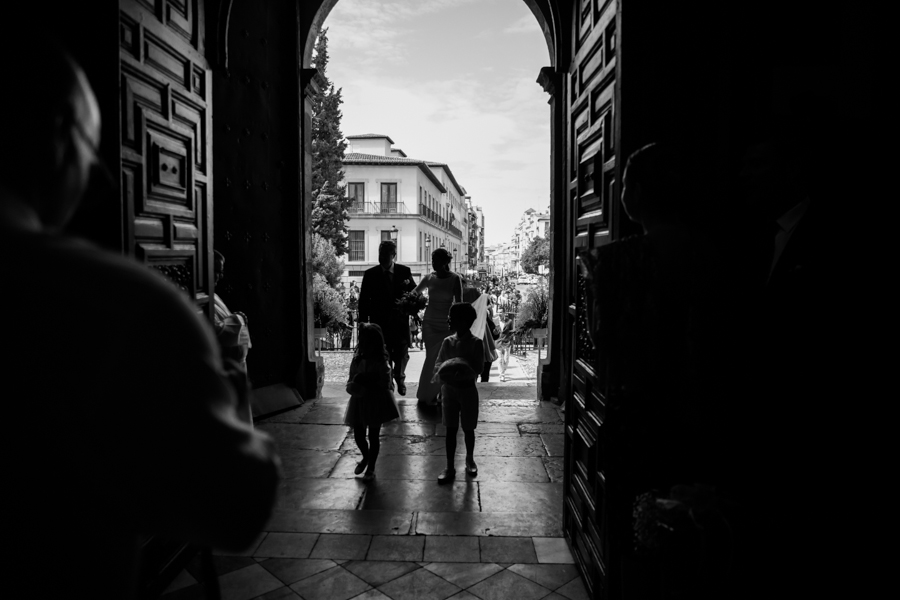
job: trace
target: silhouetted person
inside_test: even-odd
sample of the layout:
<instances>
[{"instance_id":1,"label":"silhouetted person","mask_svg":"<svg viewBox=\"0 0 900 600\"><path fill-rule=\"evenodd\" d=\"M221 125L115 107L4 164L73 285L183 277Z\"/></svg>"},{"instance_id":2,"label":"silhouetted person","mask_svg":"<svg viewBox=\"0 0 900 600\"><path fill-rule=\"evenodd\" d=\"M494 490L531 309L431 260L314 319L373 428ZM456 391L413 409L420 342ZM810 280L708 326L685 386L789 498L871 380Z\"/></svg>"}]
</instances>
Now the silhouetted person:
<instances>
[{"instance_id":1,"label":"silhouetted person","mask_svg":"<svg viewBox=\"0 0 900 600\"><path fill-rule=\"evenodd\" d=\"M359 323L371 322L379 325L382 331L392 367L393 377L397 385L397 392L401 395L406 395L405 370L409 357L410 332L408 315L397 307L396 303L403 295L416 287L409 267L395 262L397 254L397 245L394 241L386 240L380 243L378 256L379 264L365 271L360 289L359 302Z\"/></svg>"},{"instance_id":2,"label":"silhouetted person","mask_svg":"<svg viewBox=\"0 0 900 600\"><path fill-rule=\"evenodd\" d=\"M707 243L693 226L694 201L685 185L682 168L671 148L663 144L649 144L632 153L625 166L621 203L628 217L644 231L582 255L591 284L592 319L600 369L608 382L608 433L611 445L620 451L607 460L608 478L619 488L618 497L630 500L649 492L655 497L669 499L673 494L692 507L703 530L689 522L682 522L670 541L654 554L647 548L639 548L625 560L625 596L639 598L703 597L713 591L726 566L716 562L722 519L704 505L710 486L714 486L716 476L710 417L706 414L708 398L701 370L707 339L705 322L711 273ZM632 537L634 523L622 521L611 524L616 536ZM631 514L632 505L617 506L616 510Z\"/></svg>"},{"instance_id":3,"label":"silhouetted person","mask_svg":"<svg viewBox=\"0 0 900 600\"><path fill-rule=\"evenodd\" d=\"M97 101L80 67L45 39L28 47L28 61L13 58L9 44L2 45L7 77L23 92L0 94L3 119L0 148L0 275L5 283L2 301L4 347L9 351L3 361L6 419L2 450L4 486L3 533L9 549L3 566L20 581L35 582L49 593L98 598L130 598L135 595L140 538L149 533L235 551L246 548L262 529L274 501L279 469L271 439L237 418L238 402L247 403L247 390L236 390L224 365L210 326L200 318L190 300L171 283L144 266L59 233L76 208L99 156L100 116Z\"/></svg>"},{"instance_id":4,"label":"silhouetted person","mask_svg":"<svg viewBox=\"0 0 900 600\"><path fill-rule=\"evenodd\" d=\"M250 340L247 315L240 311L232 312L218 294L214 293L215 308L214 317L214 329L224 356L231 358L240 364L246 374L247 366L246 360L249 349L252 345ZM225 259L223 253L214 250L214 273L216 286L224 276L225 268Z\"/></svg>"}]
</instances>

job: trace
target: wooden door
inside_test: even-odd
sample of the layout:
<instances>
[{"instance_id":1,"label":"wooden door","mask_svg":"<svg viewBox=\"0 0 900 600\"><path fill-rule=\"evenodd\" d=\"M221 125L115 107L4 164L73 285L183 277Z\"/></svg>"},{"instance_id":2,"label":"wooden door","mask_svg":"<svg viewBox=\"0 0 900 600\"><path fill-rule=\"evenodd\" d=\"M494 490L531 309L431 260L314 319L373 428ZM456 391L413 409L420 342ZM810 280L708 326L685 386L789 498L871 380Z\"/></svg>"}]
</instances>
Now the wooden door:
<instances>
[{"instance_id":1,"label":"wooden door","mask_svg":"<svg viewBox=\"0 0 900 600\"><path fill-rule=\"evenodd\" d=\"M119 21L120 53L121 192L124 217L123 229L124 251L165 275L197 302L198 309L212 318L212 181L210 112L211 92L209 69L204 54L204 0L121 0Z\"/></svg>"},{"instance_id":2,"label":"wooden door","mask_svg":"<svg viewBox=\"0 0 900 600\"><path fill-rule=\"evenodd\" d=\"M212 180L210 110L211 92L209 69L204 54L204 0L120 0L119 22L121 185L123 218L123 251L163 274L196 301L198 310L212 320ZM142 540L140 597L156 597L193 555L193 549L183 542L153 537Z\"/></svg>"},{"instance_id":3,"label":"wooden door","mask_svg":"<svg viewBox=\"0 0 900 600\"><path fill-rule=\"evenodd\" d=\"M568 72L566 107L567 115L566 179L571 218L573 265L578 264L577 257L580 252L608 243L616 230L620 175L617 92L618 0L580 0L573 15L573 59ZM588 284L580 270L570 278L569 300L571 357L565 433L566 437L563 522L564 530L590 593L595 598L609 598L610 552L608 518L607 466L604 445L607 402L604 373L597 372L595 348L590 335Z\"/></svg>"}]
</instances>

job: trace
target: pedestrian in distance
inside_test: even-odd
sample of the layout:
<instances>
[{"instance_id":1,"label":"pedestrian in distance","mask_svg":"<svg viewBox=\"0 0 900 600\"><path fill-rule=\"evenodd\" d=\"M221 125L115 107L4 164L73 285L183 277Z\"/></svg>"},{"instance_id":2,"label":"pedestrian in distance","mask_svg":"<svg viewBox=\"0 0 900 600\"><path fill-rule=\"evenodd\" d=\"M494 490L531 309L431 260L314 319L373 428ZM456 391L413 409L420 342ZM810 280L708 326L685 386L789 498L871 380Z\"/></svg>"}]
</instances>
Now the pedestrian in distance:
<instances>
[{"instance_id":1,"label":"pedestrian in distance","mask_svg":"<svg viewBox=\"0 0 900 600\"><path fill-rule=\"evenodd\" d=\"M507 312L499 328L499 337L496 343L496 346L499 357L500 367L500 381L503 382L507 381L507 377L506 372L508 368L514 332L513 333L514 315Z\"/></svg>"},{"instance_id":2,"label":"pedestrian in distance","mask_svg":"<svg viewBox=\"0 0 900 600\"><path fill-rule=\"evenodd\" d=\"M457 332L446 337L441 346L435 365L435 379L440 380L443 411L443 423L446 429L445 439L447 466L438 477L438 483L450 483L455 477L455 457L458 430L462 425L466 449L466 474L477 476L477 466L474 460L475 430L477 426L479 402L476 380L482 371L484 362L484 348L482 340L473 334L471 329L477 317L476 311L470 303L462 302L449 307L449 326Z\"/></svg>"},{"instance_id":3,"label":"pedestrian in distance","mask_svg":"<svg viewBox=\"0 0 900 600\"><path fill-rule=\"evenodd\" d=\"M363 480L369 482L375 478L375 466L380 449L380 430L383 423L399 417L399 412L393 392L392 370L382 331L378 324L362 323L359 330L359 340L350 367L346 390L351 396L344 418L344 424L353 428L354 438L362 456L355 469L356 476L366 471Z\"/></svg>"}]
</instances>

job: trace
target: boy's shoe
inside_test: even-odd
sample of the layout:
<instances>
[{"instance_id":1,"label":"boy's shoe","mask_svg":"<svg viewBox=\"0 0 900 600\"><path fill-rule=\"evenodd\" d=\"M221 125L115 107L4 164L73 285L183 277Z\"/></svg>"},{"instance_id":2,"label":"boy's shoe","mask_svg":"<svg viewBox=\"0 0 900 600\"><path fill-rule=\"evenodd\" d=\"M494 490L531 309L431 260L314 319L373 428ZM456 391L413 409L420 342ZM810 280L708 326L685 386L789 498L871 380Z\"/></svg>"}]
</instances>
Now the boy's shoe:
<instances>
[{"instance_id":1,"label":"boy's shoe","mask_svg":"<svg viewBox=\"0 0 900 600\"><path fill-rule=\"evenodd\" d=\"M355 468L354 473L357 475L361 474L366 468L368 464L367 460L363 460L358 462Z\"/></svg>"},{"instance_id":2,"label":"boy's shoe","mask_svg":"<svg viewBox=\"0 0 900 600\"><path fill-rule=\"evenodd\" d=\"M455 469L446 468L439 474L438 479L438 483L440 484L452 482L455 478Z\"/></svg>"},{"instance_id":3,"label":"boy's shoe","mask_svg":"<svg viewBox=\"0 0 900 600\"><path fill-rule=\"evenodd\" d=\"M370 482L374 480L375 478L375 473L370 471L371 472L366 472L362 479L365 482Z\"/></svg>"},{"instance_id":4,"label":"boy's shoe","mask_svg":"<svg viewBox=\"0 0 900 600\"><path fill-rule=\"evenodd\" d=\"M466 473L471 476L477 476L478 472L477 466L474 461L475 460L470 461L466 460Z\"/></svg>"}]
</instances>

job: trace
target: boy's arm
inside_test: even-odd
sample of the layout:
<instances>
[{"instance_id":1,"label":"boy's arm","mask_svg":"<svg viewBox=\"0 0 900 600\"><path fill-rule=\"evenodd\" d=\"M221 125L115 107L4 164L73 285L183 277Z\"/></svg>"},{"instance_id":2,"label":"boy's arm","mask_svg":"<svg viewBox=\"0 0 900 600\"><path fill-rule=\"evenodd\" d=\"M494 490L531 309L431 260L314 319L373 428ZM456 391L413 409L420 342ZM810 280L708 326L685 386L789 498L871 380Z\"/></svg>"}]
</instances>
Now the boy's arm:
<instances>
[{"instance_id":1,"label":"boy's arm","mask_svg":"<svg viewBox=\"0 0 900 600\"><path fill-rule=\"evenodd\" d=\"M450 345L446 337L442 343L442 344L435 362L433 373L432 381L439 381L438 372L443 362L451 358L452 358Z\"/></svg>"}]
</instances>

